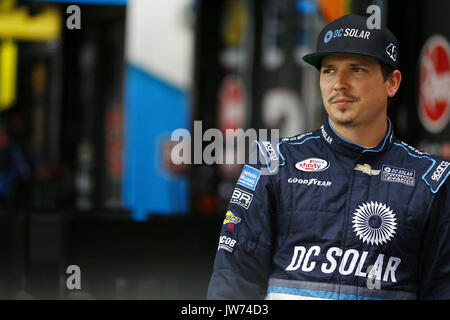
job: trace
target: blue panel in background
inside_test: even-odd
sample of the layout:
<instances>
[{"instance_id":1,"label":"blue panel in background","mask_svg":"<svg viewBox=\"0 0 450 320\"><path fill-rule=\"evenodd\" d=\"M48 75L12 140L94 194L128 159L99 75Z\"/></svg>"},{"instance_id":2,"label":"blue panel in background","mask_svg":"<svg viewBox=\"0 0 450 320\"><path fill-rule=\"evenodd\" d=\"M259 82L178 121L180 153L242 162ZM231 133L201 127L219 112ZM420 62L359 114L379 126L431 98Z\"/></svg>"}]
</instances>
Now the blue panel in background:
<instances>
[{"instance_id":1,"label":"blue panel in background","mask_svg":"<svg viewBox=\"0 0 450 320\"><path fill-rule=\"evenodd\" d=\"M41 2L56 2L60 3L77 4L87 4L106 5L126 5L128 0L44 0L46 1L40 0L30 0L28 1Z\"/></svg>"},{"instance_id":2,"label":"blue panel in background","mask_svg":"<svg viewBox=\"0 0 450 320\"><path fill-rule=\"evenodd\" d=\"M189 95L185 92L132 65L128 65L126 73L125 141L124 152L124 168L122 190L122 201L124 206L133 212L133 218L138 221L146 220L148 214L177 214L188 213L188 179L184 177L177 177L172 175L164 169L162 158L162 145L164 141L170 140L170 136L173 130L180 128L189 128L190 119L189 102Z\"/></svg>"},{"instance_id":3,"label":"blue panel in background","mask_svg":"<svg viewBox=\"0 0 450 320\"><path fill-rule=\"evenodd\" d=\"M297 0L296 3L295 7L297 12L303 15L311 15L317 13L318 7L317 9L317 4L315 0Z\"/></svg>"}]
</instances>

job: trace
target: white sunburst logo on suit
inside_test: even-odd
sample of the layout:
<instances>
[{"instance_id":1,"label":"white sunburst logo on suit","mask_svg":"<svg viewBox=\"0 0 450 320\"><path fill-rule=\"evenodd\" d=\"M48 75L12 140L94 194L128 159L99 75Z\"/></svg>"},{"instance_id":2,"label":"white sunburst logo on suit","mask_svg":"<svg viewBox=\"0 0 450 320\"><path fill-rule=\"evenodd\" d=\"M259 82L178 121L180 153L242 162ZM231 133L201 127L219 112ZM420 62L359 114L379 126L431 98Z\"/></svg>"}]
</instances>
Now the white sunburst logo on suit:
<instances>
[{"instance_id":1,"label":"white sunburst logo on suit","mask_svg":"<svg viewBox=\"0 0 450 320\"><path fill-rule=\"evenodd\" d=\"M392 239L397 229L397 225L395 215L389 207L382 203L372 202L367 202L359 206L353 214L353 228L359 238L362 239L363 243L367 243L379 245L386 243Z\"/></svg>"}]
</instances>

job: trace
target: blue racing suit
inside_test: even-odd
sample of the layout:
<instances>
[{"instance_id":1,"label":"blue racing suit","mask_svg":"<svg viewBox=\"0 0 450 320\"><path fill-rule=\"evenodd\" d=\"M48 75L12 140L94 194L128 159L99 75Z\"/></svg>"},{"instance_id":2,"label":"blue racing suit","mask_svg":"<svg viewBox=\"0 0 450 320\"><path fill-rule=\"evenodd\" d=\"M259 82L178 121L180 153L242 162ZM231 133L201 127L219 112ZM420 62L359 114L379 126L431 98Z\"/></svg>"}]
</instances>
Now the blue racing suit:
<instances>
[{"instance_id":1,"label":"blue racing suit","mask_svg":"<svg viewBox=\"0 0 450 320\"><path fill-rule=\"evenodd\" d=\"M447 179L450 174L450 162L420 151L394 137L390 120L388 119L388 132L379 145L373 148L366 148L345 140L336 133L327 119L320 129L282 140L276 146L266 142L258 145L268 161L278 161L276 173L271 175L260 174L265 164L245 164L235 188L222 227L212 275L207 294L207 299L430 299L450 299L450 191Z\"/></svg>"}]
</instances>

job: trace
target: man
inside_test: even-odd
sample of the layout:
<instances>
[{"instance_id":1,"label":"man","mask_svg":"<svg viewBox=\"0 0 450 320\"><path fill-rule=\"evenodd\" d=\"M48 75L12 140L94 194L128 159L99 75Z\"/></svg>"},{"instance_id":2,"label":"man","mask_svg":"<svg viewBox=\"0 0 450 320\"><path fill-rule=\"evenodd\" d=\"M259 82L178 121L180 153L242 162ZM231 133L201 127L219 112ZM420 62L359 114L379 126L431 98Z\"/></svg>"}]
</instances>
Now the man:
<instances>
[{"instance_id":1,"label":"man","mask_svg":"<svg viewBox=\"0 0 450 320\"><path fill-rule=\"evenodd\" d=\"M261 149L274 159L280 159L278 171L275 175L260 175L261 165L246 165L236 185L222 229L208 293L210 299L450 299L450 199L447 179L450 174L450 163L439 158L419 151L396 138L387 113L387 100L395 95L401 82L401 74L398 70L398 43L393 34L385 28L369 30L366 26L366 18L355 15L347 15L331 23L323 29L319 36L316 53L304 57L305 61L319 69L322 98L328 117L320 129L283 140L276 147Z\"/></svg>"}]
</instances>

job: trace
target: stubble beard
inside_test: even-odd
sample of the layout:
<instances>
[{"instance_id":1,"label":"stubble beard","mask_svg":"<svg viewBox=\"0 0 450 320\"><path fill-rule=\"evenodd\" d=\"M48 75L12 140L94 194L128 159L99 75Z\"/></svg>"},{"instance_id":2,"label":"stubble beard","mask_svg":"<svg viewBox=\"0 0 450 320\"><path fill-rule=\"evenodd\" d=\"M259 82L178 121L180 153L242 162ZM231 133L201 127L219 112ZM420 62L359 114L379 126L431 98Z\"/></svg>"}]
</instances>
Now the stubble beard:
<instances>
[{"instance_id":1,"label":"stubble beard","mask_svg":"<svg viewBox=\"0 0 450 320\"><path fill-rule=\"evenodd\" d=\"M355 126L355 117L352 115L345 115L342 113L349 112L348 110L344 110L340 109L342 110L337 110L334 114L333 112L329 113L329 115L332 121L337 124L344 126Z\"/></svg>"},{"instance_id":2,"label":"stubble beard","mask_svg":"<svg viewBox=\"0 0 450 320\"><path fill-rule=\"evenodd\" d=\"M358 110L356 110L355 106L342 107L334 106L333 102L339 98L348 98L354 101L353 103L357 103L361 100L357 97L346 93L342 94L338 94L333 96L328 99L328 109L327 111L328 115L333 122L339 125L345 126L349 126L353 127L358 125L355 122L356 115L352 113Z\"/></svg>"}]
</instances>

